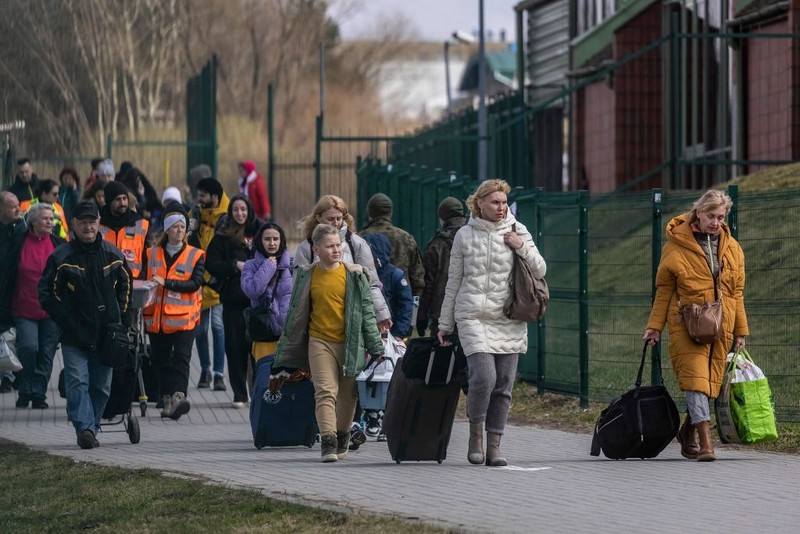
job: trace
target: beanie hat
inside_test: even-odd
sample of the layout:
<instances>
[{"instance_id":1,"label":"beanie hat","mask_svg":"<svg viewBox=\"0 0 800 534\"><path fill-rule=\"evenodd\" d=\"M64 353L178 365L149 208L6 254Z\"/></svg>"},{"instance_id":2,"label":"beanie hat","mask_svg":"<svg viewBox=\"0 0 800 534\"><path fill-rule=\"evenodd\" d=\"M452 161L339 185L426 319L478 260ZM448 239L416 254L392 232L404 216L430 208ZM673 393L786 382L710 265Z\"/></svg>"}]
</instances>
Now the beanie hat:
<instances>
[{"instance_id":1,"label":"beanie hat","mask_svg":"<svg viewBox=\"0 0 800 534\"><path fill-rule=\"evenodd\" d=\"M113 162L111 159L107 159L103 161L98 165L97 172L98 176L114 176L115 172Z\"/></svg>"},{"instance_id":2,"label":"beanie hat","mask_svg":"<svg viewBox=\"0 0 800 534\"><path fill-rule=\"evenodd\" d=\"M182 222L186 225L186 218L184 214L177 211L173 211L166 215L164 219L164 231L167 231L171 227L178 222Z\"/></svg>"},{"instance_id":3,"label":"beanie hat","mask_svg":"<svg viewBox=\"0 0 800 534\"><path fill-rule=\"evenodd\" d=\"M200 180L197 184L197 189L202 190L212 195L217 195L221 199L223 195L223 188L220 182L213 178L209 177Z\"/></svg>"},{"instance_id":4,"label":"beanie hat","mask_svg":"<svg viewBox=\"0 0 800 534\"><path fill-rule=\"evenodd\" d=\"M162 198L162 204L166 204L170 200L175 201L182 204L182 199L180 191L177 187L172 186L167 188L163 191Z\"/></svg>"},{"instance_id":5,"label":"beanie hat","mask_svg":"<svg viewBox=\"0 0 800 534\"><path fill-rule=\"evenodd\" d=\"M457 199L453 197L447 197L442 200L438 207L438 217L443 220L446 221L454 217L463 217L464 213L462 203Z\"/></svg>"},{"instance_id":6,"label":"beanie hat","mask_svg":"<svg viewBox=\"0 0 800 534\"><path fill-rule=\"evenodd\" d=\"M367 213L369 218L372 219L380 217L390 217L392 214L392 209L393 207L391 199L386 195L382 193L377 193L369 199L367 206Z\"/></svg>"},{"instance_id":7,"label":"beanie hat","mask_svg":"<svg viewBox=\"0 0 800 534\"><path fill-rule=\"evenodd\" d=\"M127 195L129 192L128 188L122 182L118 181L110 181L105 185L104 189L104 193L105 199L107 204L109 204L116 198L121 195Z\"/></svg>"},{"instance_id":8,"label":"beanie hat","mask_svg":"<svg viewBox=\"0 0 800 534\"><path fill-rule=\"evenodd\" d=\"M184 207L182 203L176 202L170 202L164 207L163 216L164 217L171 213L177 212L186 216L187 214L186 208Z\"/></svg>"}]
</instances>

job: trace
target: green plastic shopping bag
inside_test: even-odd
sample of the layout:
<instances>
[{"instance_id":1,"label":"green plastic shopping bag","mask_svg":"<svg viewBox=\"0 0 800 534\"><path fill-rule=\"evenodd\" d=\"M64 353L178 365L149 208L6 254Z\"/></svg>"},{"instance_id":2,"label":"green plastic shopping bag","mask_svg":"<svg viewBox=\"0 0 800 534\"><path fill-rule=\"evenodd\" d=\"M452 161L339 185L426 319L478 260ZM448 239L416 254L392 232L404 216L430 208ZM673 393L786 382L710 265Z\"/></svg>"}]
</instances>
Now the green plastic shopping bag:
<instances>
[{"instance_id":1,"label":"green plastic shopping bag","mask_svg":"<svg viewBox=\"0 0 800 534\"><path fill-rule=\"evenodd\" d=\"M744 348L737 352L729 355L729 362L723 381L719 396L715 401L715 409L718 429L722 443L754 443L778 438L775 418L773 400L768 381L761 369L756 366L749 354Z\"/></svg>"}]
</instances>

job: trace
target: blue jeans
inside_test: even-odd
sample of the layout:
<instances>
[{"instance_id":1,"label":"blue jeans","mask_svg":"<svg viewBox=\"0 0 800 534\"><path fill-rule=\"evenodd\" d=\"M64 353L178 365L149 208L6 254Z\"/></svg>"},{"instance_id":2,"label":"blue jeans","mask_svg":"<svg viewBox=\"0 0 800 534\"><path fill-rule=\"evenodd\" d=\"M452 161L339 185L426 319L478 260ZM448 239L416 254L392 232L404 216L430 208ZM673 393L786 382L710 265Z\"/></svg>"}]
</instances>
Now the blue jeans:
<instances>
[{"instance_id":1,"label":"blue jeans","mask_svg":"<svg viewBox=\"0 0 800 534\"><path fill-rule=\"evenodd\" d=\"M203 371L212 369L209 356L209 350L208 331L210 322L212 333L214 357L213 368L214 374L218 376L222 376L224 372L225 358L225 335L222 317L222 305L218 304L201 311L200 321L195 334L195 339L201 368Z\"/></svg>"},{"instance_id":2,"label":"blue jeans","mask_svg":"<svg viewBox=\"0 0 800 534\"><path fill-rule=\"evenodd\" d=\"M32 400L46 400L47 389L52 371L54 357L60 337L61 331L52 319L34 320L21 317L13 317L17 335L16 343L18 356L23 367L19 375L18 392L20 397Z\"/></svg>"},{"instance_id":3,"label":"blue jeans","mask_svg":"<svg viewBox=\"0 0 800 534\"><path fill-rule=\"evenodd\" d=\"M100 422L108 400L110 392L113 369L103 364L86 349L62 343L62 352L64 361L65 381L65 386L67 397L67 412L69 420L73 423L77 436L87 428L96 435L100 428Z\"/></svg>"}]
</instances>

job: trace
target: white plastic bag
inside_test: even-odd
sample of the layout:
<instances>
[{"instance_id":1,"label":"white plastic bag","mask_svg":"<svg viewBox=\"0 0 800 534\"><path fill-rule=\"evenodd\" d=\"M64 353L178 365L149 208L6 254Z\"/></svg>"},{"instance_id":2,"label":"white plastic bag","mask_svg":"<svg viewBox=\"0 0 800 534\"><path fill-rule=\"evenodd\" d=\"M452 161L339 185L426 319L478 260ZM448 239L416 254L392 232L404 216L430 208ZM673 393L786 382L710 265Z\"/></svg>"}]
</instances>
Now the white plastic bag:
<instances>
[{"instance_id":1,"label":"white plastic bag","mask_svg":"<svg viewBox=\"0 0 800 534\"><path fill-rule=\"evenodd\" d=\"M732 352L727 355L727 360L729 365L728 372L730 372L730 363L735 356L737 359L734 365L733 375L729 378L731 383L747 382L756 380L766 378L762 370L754 363L738 354Z\"/></svg>"},{"instance_id":2,"label":"white plastic bag","mask_svg":"<svg viewBox=\"0 0 800 534\"><path fill-rule=\"evenodd\" d=\"M398 359L405 355L406 345L402 341L398 340L389 334L388 336L382 339L385 351L383 359L380 363L368 365L356 378L357 381L366 381L369 377L373 381L382 381L389 382Z\"/></svg>"},{"instance_id":3,"label":"white plastic bag","mask_svg":"<svg viewBox=\"0 0 800 534\"><path fill-rule=\"evenodd\" d=\"M5 372L9 371L13 372L17 372L21 371L23 367L16 354L16 331L13 327L0 334L0 372Z\"/></svg>"}]
</instances>

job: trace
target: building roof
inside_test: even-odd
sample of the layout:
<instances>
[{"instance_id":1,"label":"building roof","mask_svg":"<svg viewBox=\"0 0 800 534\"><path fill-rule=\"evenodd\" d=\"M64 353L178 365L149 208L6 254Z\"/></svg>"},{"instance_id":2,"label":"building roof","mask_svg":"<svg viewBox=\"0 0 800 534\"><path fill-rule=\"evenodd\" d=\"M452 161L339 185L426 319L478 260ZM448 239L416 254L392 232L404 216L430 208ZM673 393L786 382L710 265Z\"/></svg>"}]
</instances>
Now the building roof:
<instances>
[{"instance_id":1,"label":"building roof","mask_svg":"<svg viewBox=\"0 0 800 534\"><path fill-rule=\"evenodd\" d=\"M485 51L487 67L494 80L510 87L514 87L516 83L516 71L517 67L516 54L512 51ZM458 89L461 91L470 91L477 90L478 84L478 71L479 55L476 53L470 57L464 70Z\"/></svg>"}]
</instances>

